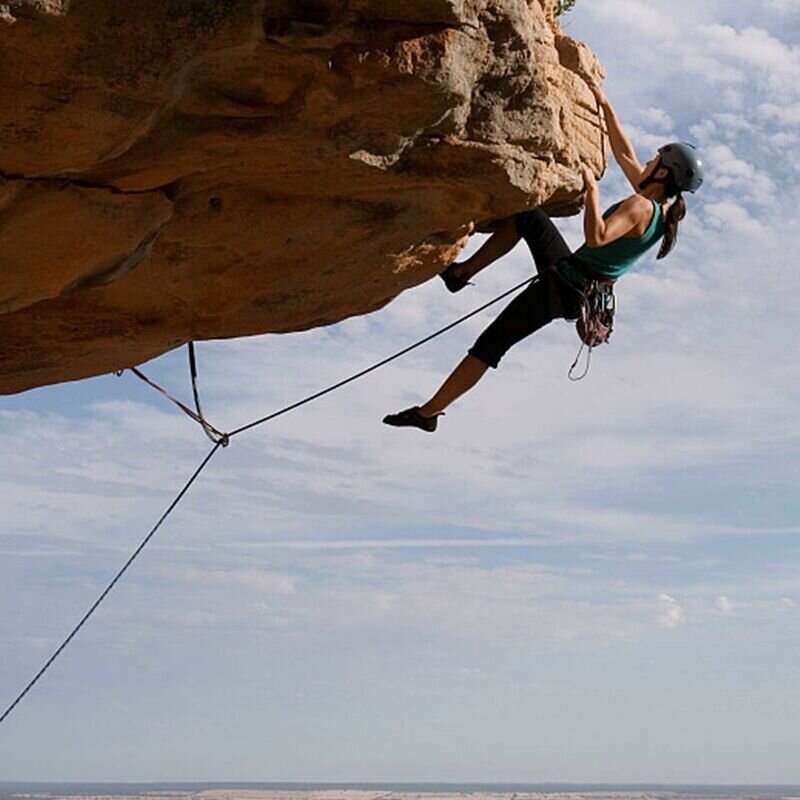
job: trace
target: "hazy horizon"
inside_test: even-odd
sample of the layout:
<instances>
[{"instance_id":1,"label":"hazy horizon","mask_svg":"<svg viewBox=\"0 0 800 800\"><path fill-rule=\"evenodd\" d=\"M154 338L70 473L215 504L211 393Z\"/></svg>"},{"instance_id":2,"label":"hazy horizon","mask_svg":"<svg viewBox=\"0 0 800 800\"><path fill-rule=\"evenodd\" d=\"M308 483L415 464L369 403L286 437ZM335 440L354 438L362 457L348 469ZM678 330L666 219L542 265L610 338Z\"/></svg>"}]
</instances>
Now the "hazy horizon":
<instances>
[{"instance_id":1,"label":"hazy horizon","mask_svg":"<svg viewBox=\"0 0 800 800\"><path fill-rule=\"evenodd\" d=\"M115 787L130 790L137 787L150 788L167 787L171 789L191 791L198 789L229 789L281 790L303 792L322 790L380 789L432 793L457 791L467 793L512 791L526 794L553 793L565 794L588 793L600 795L604 792L650 792L667 791L688 795L722 792L734 796L759 790L767 794L780 796L789 791L800 790L800 784L692 784L634 783L573 783L560 781L507 783L483 782L464 783L456 782L396 782L376 781L368 782L354 781L332 782L280 781L150 781L140 782L118 781L46 781L0 780L0 791L19 792L38 787L62 787L104 790Z\"/></svg>"}]
</instances>

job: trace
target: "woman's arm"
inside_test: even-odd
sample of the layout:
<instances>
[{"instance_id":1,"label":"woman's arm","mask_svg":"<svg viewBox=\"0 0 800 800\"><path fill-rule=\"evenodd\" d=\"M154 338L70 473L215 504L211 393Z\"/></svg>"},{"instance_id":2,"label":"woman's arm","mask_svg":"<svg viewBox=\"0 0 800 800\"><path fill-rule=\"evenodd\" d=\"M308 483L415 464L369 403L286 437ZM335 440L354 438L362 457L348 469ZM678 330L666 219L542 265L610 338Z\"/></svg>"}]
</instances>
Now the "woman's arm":
<instances>
[{"instance_id":1,"label":"woman's arm","mask_svg":"<svg viewBox=\"0 0 800 800\"><path fill-rule=\"evenodd\" d=\"M632 144L625 133L611 103L599 86L592 82L587 83L604 114L609 135L612 151L620 167L634 189L638 190L644 169L638 161Z\"/></svg>"},{"instance_id":2,"label":"woman's arm","mask_svg":"<svg viewBox=\"0 0 800 800\"><path fill-rule=\"evenodd\" d=\"M584 233L587 246L594 248L601 247L631 232L642 220L647 213L651 213L652 207L647 199L638 195L634 195L623 201L615 211L607 219L603 219L600 207L599 192L594 174L590 168L584 166L583 173L585 192Z\"/></svg>"}]
</instances>

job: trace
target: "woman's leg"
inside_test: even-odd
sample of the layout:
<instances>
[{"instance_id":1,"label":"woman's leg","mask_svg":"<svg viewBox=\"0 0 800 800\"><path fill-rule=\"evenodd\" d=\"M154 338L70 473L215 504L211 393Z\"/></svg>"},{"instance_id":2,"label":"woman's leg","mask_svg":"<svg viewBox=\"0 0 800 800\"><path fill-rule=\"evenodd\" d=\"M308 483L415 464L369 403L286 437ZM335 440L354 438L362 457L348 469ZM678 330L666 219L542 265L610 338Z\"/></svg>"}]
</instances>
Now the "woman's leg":
<instances>
[{"instance_id":1,"label":"woman's leg","mask_svg":"<svg viewBox=\"0 0 800 800\"><path fill-rule=\"evenodd\" d=\"M474 356L467 355L445 381L433 397L426 403L419 407L419 413L424 417L433 417L440 413L475 385L490 367Z\"/></svg>"},{"instance_id":2,"label":"woman's leg","mask_svg":"<svg viewBox=\"0 0 800 800\"><path fill-rule=\"evenodd\" d=\"M510 303L479 337L467 355L457 366L430 400L419 407L419 413L424 417L431 417L442 412L453 402L474 387L489 367L496 368L504 354L514 345L554 319L550 307L548 276L536 280Z\"/></svg>"},{"instance_id":3,"label":"woman's leg","mask_svg":"<svg viewBox=\"0 0 800 800\"><path fill-rule=\"evenodd\" d=\"M545 272L563 259L569 257L572 253L556 226L545 212L540 209L535 209L518 214L514 219L519 236L525 239L535 262L538 274Z\"/></svg>"},{"instance_id":4,"label":"woman's leg","mask_svg":"<svg viewBox=\"0 0 800 800\"><path fill-rule=\"evenodd\" d=\"M529 211L519 213L502 221L497 229L476 253L464 261L452 264L448 270L458 278L466 281L510 251L517 243L520 238L524 238L532 254L538 273L544 272L562 259L571 256L571 251L555 225L546 213L539 208Z\"/></svg>"},{"instance_id":5,"label":"woman's leg","mask_svg":"<svg viewBox=\"0 0 800 800\"><path fill-rule=\"evenodd\" d=\"M510 251L517 243L521 237L518 232L514 217L509 217L501 222L498 227L476 253L464 261L452 265L450 269L458 278L469 280L480 271Z\"/></svg>"},{"instance_id":6,"label":"woman's leg","mask_svg":"<svg viewBox=\"0 0 800 800\"><path fill-rule=\"evenodd\" d=\"M436 429L437 417L452 403L476 385L489 367L496 368L500 360L509 348L548 323L557 315L563 317L563 309L555 312L551 303L551 281L557 281L550 270L560 259L571 255L571 251L550 219L543 211L536 209L506 219L484 245L470 259L447 268L464 281L507 253L523 236L530 248L540 276L509 304L493 323L483 332L464 359L457 366L429 401L423 404L384 418L386 424L398 426L413 426L432 432ZM563 286L554 289L559 294L565 307L574 305L572 295L565 300Z\"/></svg>"}]
</instances>

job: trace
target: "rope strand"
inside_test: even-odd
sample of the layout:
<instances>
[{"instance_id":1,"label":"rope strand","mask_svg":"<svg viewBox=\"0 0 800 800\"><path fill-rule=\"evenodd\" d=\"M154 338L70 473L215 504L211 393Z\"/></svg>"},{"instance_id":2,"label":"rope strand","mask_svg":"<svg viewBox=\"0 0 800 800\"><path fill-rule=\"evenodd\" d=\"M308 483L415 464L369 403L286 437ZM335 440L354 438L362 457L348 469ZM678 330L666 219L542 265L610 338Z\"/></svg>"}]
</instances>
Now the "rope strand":
<instances>
[{"instance_id":1,"label":"rope strand","mask_svg":"<svg viewBox=\"0 0 800 800\"><path fill-rule=\"evenodd\" d=\"M267 422L315 400L364 376L378 369L399 358L475 316L496 303L530 283L538 279L538 275L522 282L474 310L424 338L363 370L356 373L324 389L319 391L268 415L235 429L227 435L231 438Z\"/></svg>"},{"instance_id":2,"label":"rope strand","mask_svg":"<svg viewBox=\"0 0 800 800\"><path fill-rule=\"evenodd\" d=\"M178 504L217 451L222 446L221 442L217 442L200 464L161 517L96 600L69 634L17 697L6 709L0 717L0 725L4 721L44 674L77 634L146 546L166 519Z\"/></svg>"},{"instance_id":3,"label":"rope strand","mask_svg":"<svg viewBox=\"0 0 800 800\"><path fill-rule=\"evenodd\" d=\"M177 506L213 457L221 447L226 447L232 437L254 428L315 400L364 376L397 359L457 326L537 279L537 275L520 283L469 313L409 346L367 368L305 398L226 434L213 427L203 418L197 395L197 414L172 396L136 368L130 368L135 375L165 396L201 425L208 435L210 430L218 438L214 440L214 445L154 526L77 624L36 674L3 713L0 719L1 725L15 708L42 677L58 657L74 638L147 545L164 522ZM194 379L196 373L193 350L189 350Z\"/></svg>"}]
</instances>

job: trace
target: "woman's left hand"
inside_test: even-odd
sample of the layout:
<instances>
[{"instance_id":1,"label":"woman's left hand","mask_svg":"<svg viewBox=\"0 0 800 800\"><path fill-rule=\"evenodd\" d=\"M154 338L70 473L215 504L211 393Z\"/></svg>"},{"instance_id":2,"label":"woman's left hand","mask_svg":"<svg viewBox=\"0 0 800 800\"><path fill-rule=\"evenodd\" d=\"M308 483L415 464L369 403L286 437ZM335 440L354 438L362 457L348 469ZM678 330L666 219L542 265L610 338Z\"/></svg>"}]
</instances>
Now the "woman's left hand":
<instances>
[{"instance_id":1,"label":"woman's left hand","mask_svg":"<svg viewBox=\"0 0 800 800\"><path fill-rule=\"evenodd\" d=\"M587 82L588 87L596 98L598 105L603 106L609 104L608 98L598 84L592 79L588 79Z\"/></svg>"}]
</instances>

